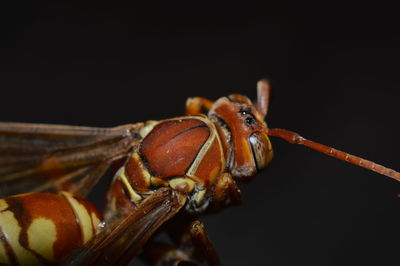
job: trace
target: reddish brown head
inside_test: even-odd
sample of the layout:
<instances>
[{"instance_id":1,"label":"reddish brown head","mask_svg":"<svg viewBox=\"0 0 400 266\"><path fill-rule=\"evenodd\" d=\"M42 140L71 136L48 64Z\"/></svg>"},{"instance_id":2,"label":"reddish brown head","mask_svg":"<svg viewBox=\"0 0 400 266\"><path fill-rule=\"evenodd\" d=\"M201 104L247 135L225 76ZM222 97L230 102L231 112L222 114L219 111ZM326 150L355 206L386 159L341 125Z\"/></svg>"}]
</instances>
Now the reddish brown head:
<instances>
[{"instance_id":1,"label":"reddish brown head","mask_svg":"<svg viewBox=\"0 0 400 266\"><path fill-rule=\"evenodd\" d=\"M230 149L228 161L228 166L232 175L236 178L243 179L249 178L255 175L257 171L265 167L272 159L273 153L270 141L268 137L268 127L264 120L268 106L268 101L269 85L267 81L263 80L258 83L258 98L256 104L252 103L245 95L234 94L218 99L209 111L209 116L224 129L227 141L230 145Z\"/></svg>"}]
</instances>

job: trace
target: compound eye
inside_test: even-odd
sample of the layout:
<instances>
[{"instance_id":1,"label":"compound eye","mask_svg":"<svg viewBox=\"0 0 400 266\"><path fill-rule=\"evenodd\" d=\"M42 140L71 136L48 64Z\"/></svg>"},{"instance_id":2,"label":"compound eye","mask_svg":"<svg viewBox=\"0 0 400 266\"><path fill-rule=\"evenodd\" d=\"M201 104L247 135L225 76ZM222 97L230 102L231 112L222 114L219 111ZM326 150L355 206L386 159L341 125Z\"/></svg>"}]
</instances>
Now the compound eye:
<instances>
[{"instance_id":1,"label":"compound eye","mask_svg":"<svg viewBox=\"0 0 400 266\"><path fill-rule=\"evenodd\" d=\"M252 125L256 124L256 120L252 113L250 111L244 110L240 110L240 112L245 118L244 120L247 125L251 127Z\"/></svg>"},{"instance_id":2,"label":"compound eye","mask_svg":"<svg viewBox=\"0 0 400 266\"><path fill-rule=\"evenodd\" d=\"M250 125L254 125L255 124L255 120L251 115L247 117L246 118L245 120L246 124Z\"/></svg>"}]
</instances>

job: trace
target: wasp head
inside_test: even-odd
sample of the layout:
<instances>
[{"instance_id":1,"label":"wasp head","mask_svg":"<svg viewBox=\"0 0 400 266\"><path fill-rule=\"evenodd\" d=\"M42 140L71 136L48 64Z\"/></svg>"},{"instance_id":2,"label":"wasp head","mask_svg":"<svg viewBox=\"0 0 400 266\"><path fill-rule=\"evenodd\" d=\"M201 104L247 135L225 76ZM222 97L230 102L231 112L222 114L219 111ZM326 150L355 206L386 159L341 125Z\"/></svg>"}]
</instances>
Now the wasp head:
<instances>
[{"instance_id":1,"label":"wasp head","mask_svg":"<svg viewBox=\"0 0 400 266\"><path fill-rule=\"evenodd\" d=\"M268 105L269 83L263 79L258 85L258 98L256 104L252 103L247 97L239 94L234 94L218 99L209 111L209 117L215 121L221 128L229 147L228 158L228 166L231 173L235 178L244 180L248 179L256 174L256 172L266 167L272 159L273 153L271 144L268 135L268 127L264 120L267 110Z\"/></svg>"}]
</instances>

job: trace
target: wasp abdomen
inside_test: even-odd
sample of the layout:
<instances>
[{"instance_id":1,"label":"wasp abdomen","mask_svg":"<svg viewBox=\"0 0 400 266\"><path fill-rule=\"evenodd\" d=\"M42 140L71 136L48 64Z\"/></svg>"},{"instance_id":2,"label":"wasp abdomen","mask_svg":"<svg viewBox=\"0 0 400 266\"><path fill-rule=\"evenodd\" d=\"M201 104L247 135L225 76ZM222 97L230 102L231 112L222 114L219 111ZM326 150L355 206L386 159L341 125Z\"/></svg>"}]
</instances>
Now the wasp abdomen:
<instances>
[{"instance_id":1,"label":"wasp abdomen","mask_svg":"<svg viewBox=\"0 0 400 266\"><path fill-rule=\"evenodd\" d=\"M101 221L101 217L98 211L95 207L85 200L65 192L58 193L60 194L40 193L36 193L24 194L0 199L0 264L28 265L58 264L63 262L75 249L80 247L91 239L97 231Z\"/></svg>"}]
</instances>

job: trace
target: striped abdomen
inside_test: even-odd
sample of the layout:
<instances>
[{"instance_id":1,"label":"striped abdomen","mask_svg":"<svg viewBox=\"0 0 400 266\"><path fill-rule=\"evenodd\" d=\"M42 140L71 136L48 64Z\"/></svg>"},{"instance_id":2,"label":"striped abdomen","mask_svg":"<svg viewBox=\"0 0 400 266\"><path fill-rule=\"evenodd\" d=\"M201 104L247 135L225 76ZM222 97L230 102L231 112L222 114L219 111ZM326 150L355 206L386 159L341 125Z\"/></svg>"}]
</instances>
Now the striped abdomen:
<instances>
[{"instance_id":1,"label":"striped abdomen","mask_svg":"<svg viewBox=\"0 0 400 266\"><path fill-rule=\"evenodd\" d=\"M101 216L97 209L87 201L81 198L66 192L60 192L59 194L41 193L31 193L8 197L0 200L0 264L25 265L61 264L75 249L80 247L92 238L101 223Z\"/></svg>"}]
</instances>

